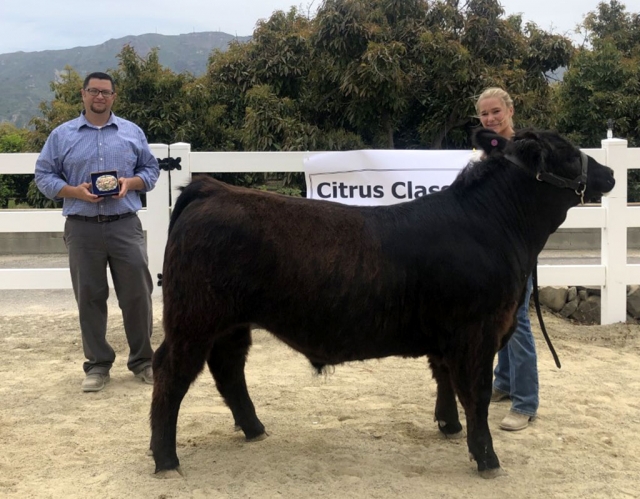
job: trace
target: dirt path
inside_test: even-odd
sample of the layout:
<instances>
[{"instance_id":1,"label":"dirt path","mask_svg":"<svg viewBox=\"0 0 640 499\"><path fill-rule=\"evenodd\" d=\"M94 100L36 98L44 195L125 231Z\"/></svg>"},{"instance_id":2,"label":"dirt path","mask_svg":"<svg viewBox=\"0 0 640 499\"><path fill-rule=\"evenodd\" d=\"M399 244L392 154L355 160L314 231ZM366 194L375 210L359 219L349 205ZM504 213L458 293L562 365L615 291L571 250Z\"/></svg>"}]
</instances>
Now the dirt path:
<instances>
[{"instance_id":1,"label":"dirt path","mask_svg":"<svg viewBox=\"0 0 640 499\"><path fill-rule=\"evenodd\" d=\"M233 429L231 415L220 398L208 373L201 375L183 401L178 430L178 453L186 478L161 481L154 476L152 459L145 455L149 439L148 416L152 388L135 380L125 367L127 351L120 316L114 312L110 317L109 338L118 355L109 386L101 393L85 394L80 391L83 359L75 310L50 311L44 306L11 309L0 317L0 496L10 498L89 498L291 498L316 497L339 498L623 498L640 496L640 325L576 326L546 314L547 325L564 366L557 370L537 329L541 390L540 416L527 430L513 434L498 430L498 423L508 409L508 402L491 405L490 420L495 448L508 475L489 481L480 479L468 458L465 440L449 441L441 438L432 420L436 389L424 360L390 359L338 366L332 375L317 378L304 358L264 332L256 331L247 369L248 385L258 412L270 435L265 441L248 444ZM156 346L161 339L160 312L156 310Z\"/></svg>"}]
</instances>

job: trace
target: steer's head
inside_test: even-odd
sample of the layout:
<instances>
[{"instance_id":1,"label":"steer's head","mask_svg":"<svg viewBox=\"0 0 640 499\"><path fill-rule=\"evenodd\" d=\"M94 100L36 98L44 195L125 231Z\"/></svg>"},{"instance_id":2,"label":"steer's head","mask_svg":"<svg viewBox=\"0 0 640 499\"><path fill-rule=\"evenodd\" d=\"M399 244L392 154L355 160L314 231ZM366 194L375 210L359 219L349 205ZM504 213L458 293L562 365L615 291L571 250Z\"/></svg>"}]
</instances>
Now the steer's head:
<instances>
[{"instance_id":1,"label":"steer's head","mask_svg":"<svg viewBox=\"0 0 640 499\"><path fill-rule=\"evenodd\" d=\"M488 129L479 129L474 135L474 143L485 152L486 157L502 157L518 167L525 169L540 181L548 183L560 188L572 189L582 202L598 200L602 195L611 191L615 184L612 170L585 154L556 132L526 129L517 132L512 140L508 140Z\"/></svg>"}]
</instances>

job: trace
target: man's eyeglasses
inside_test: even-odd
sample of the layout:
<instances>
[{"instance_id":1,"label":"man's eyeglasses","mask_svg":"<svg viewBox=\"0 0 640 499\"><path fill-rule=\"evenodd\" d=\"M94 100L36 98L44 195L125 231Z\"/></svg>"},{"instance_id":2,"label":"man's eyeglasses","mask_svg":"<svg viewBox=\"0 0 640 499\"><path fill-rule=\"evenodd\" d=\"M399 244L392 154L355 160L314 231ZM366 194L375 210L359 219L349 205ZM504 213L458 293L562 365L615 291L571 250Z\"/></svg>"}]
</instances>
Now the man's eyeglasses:
<instances>
[{"instance_id":1,"label":"man's eyeglasses","mask_svg":"<svg viewBox=\"0 0 640 499\"><path fill-rule=\"evenodd\" d=\"M115 92L110 90L101 90L94 88L89 88L85 90L85 91L94 97L98 96L100 93L105 98L109 98L115 94Z\"/></svg>"}]
</instances>

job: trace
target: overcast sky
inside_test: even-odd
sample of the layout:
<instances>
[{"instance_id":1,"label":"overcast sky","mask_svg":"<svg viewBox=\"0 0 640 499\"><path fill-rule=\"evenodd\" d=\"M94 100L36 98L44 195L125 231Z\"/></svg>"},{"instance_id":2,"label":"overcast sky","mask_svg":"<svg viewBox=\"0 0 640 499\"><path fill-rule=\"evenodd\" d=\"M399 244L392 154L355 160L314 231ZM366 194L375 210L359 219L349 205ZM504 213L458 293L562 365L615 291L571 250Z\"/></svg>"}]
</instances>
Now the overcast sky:
<instances>
[{"instance_id":1,"label":"overcast sky","mask_svg":"<svg viewBox=\"0 0 640 499\"><path fill-rule=\"evenodd\" d=\"M321 0L305 0L301 2L294 0L142 0L0 0L0 54L21 51L39 51L98 45L112 38L149 33L171 35L207 31L221 31L232 35L245 36L252 35L257 20L268 19L275 10L287 10L294 5L313 16ZM587 12L594 11L600 0L501 0L507 14L522 13L524 21L534 21L543 29L571 36L576 25L581 22ZM622 0L628 12L640 13L640 0Z\"/></svg>"}]
</instances>

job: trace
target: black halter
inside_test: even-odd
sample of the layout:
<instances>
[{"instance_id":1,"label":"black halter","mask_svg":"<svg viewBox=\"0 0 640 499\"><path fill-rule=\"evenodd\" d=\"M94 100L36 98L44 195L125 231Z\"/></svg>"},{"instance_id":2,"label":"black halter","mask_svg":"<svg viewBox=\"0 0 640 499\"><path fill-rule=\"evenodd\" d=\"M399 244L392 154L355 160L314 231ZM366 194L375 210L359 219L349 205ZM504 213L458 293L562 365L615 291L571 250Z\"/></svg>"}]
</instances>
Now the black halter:
<instances>
[{"instance_id":1,"label":"black halter","mask_svg":"<svg viewBox=\"0 0 640 499\"><path fill-rule=\"evenodd\" d=\"M581 174L572 180L555 175L555 174L543 171L536 174L536 180L549 183L557 187L572 189L581 199L581 204L584 204L584 195L587 184L587 179L588 159L587 155L580 151L581 161ZM508 154L503 157L512 163L522 168L528 169L520 160L520 159L512 155Z\"/></svg>"},{"instance_id":2,"label":"black halter","mask_svg":"<svg viewBox=\"0 0 640 499\"><path fill-rule=\"evenodd\" d=\"M584 204L584 194L586 189L587 181L588 157L580 150L581 162L581 174L572 180L567 178L561 177L549 172L538 172L535 176L538 181L545 182L560 188L565 188L572 189L580 198L582 204ZM532 273L534 282L533 287L534 302L543 335L551 352L557 367L562 368L557 354L551 342L551 340L546 330L540 309L540 305L538 293L537 262ZM510 162L523 169L528 169L517 157L508 154L503 157Z\"/></svg>"}]
</instances>

